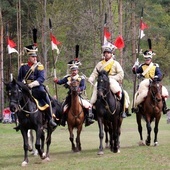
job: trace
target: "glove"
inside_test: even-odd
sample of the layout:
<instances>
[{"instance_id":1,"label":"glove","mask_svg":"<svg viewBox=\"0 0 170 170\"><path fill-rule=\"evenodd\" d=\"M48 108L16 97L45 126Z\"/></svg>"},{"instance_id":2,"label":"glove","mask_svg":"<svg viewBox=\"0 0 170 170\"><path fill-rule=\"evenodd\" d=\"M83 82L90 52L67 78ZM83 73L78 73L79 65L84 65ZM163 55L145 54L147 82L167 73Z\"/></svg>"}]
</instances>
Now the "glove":
<instances>
[{"instance_id":1,"label":"glove","mask_svg":"<svg viewBox=\"0 0 170 170\"><path fill-rule=\"evenodd\" d=\"M139 66L139 62L138 59L137 59L134 65L135 66L139 67L137 66Z\"/></svg>"},{"instance_id":2,"label":"glove","mask_svg":"<svg viewBox=\"0 0 170 170\"><path fill-rule=\"evenodd\" d=\"M33 82L28 84L28 87L31 88L35 87L40 85L38 81L37 80L33 81Z\"/></svg>"}]
</instances>

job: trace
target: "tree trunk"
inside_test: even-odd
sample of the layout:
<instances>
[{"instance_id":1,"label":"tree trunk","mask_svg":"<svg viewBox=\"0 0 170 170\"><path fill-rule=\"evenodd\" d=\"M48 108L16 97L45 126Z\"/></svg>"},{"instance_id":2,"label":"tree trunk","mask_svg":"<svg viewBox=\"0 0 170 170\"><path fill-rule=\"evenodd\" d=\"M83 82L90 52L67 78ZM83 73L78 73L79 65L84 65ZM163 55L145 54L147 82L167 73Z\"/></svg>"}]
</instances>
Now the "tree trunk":
<instances>
[{"instance_id":1,"label":"tree trunk","mask_svg":"<svg viewBox=\"0 0 170 170\"><path fill-rule=\"evenodd\" d=\"M4 104L4 88L3 79L4 81L3 72L3 27L2 16L1 7L0 10L0 52L1 50L0 57L0 122L3 118L3 114Z\"/></svg>"}]
</instances>

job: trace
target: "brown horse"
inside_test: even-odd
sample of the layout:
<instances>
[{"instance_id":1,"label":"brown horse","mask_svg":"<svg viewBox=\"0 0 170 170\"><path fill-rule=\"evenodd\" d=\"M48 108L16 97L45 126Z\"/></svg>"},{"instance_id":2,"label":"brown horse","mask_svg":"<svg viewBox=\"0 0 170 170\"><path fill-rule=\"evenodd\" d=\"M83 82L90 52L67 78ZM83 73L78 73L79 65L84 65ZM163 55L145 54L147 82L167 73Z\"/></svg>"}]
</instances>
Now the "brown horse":
<instances>
[{"instance_id":1,"label":"brown horse","mask_svg":"<svg viewBox=\"0 0 170 170\"><path fill-rule=\"evenodd\" d=\"M163 106L162 97L161 92L162 94L162 85L155 79L151 79L149 84L149 88L147 96L142 105L139 109L139 111L140 112L136 113L136 118L138 126L138 131L140 135L140 140L139 145L145 145L150 146L151 138L151 131L152 129L151 124L154 120L155 121L154 134L154 146L157 146L158 144L157 138L159 121L161 117L162 108ZM143 143L142 129L141 120L143 117L146 122L147 134L147 138L144 144L144 141Z\"/></svg>"},{"instance_id":2,"label":"brown horse","mask_svg":"<svg viewBox=\"0 0 170 170\"><path fill-rule=\"evenodd\" d=\"M82 129L83 123L85 118L83 108L79 101L79 86L80 82L77 80L72 79L71 82L70 86L71 94L71 105L68 111L67 119L68 129L70 134L70 138L69 138L71 142L72 146L72 151L77 152L81 151L81 145L80 136ZM73 130L75 127L77 130L76 145L75 147L74 138Z\"/></svg>"}]
</instances>

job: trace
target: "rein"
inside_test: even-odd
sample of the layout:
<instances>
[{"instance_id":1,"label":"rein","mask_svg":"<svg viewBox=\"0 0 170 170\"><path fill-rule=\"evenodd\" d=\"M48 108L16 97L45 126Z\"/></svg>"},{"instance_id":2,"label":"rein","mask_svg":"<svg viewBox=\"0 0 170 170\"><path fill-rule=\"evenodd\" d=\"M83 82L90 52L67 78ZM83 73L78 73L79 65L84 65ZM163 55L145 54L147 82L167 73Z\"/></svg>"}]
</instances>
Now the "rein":
<instances>
[{"instance_id":1,"label":"rein","mask_svg":"<svg viewBox=\"0 0 170 170\"><path fill-rule=\"evenodd\" d=\"M100 89L106 91L106 94L105 94L101 96L103 101L105 102L105 107L109 112L109 113L113 115L116 111L117 107L117 103L116 101L116 106L113 112L111 111L109 105L107 101L107 99L106 99L108 94L112 92L111 91L110 88L108 91L106 88L102 87L98 87L97 90L98 92Z\"/></svg>"}]
</instances>

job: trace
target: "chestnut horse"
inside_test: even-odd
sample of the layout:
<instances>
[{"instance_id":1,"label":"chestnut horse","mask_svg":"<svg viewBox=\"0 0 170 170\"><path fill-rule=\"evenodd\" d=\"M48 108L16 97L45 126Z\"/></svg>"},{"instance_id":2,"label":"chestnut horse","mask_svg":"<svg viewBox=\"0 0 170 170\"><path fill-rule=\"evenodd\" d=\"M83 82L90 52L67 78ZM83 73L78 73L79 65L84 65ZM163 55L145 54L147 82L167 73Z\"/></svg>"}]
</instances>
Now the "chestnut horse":
<instances>
[{"instance_id":1,"label":"chestnut horse","mask_svg":"<svg viewBox=\"0 0 170 170\"><path fill-rule=\"evenodd\" d=\"M159 121L161 117L162 108L163 106L162 97L161 92L162 94L162 85L155 79L150 79L149 86L149 88L147 96L144 101L141 105L143 106L139 107L139 111L140 112L136 113L136 118L138 126L138 131L140 135L140 140L139 145L145 145L149 146L151 142L151 131L152 129L151 124L154 120L155 121L154 134L154 146L157 146L158 144L157 138ZM145 142L145 144L143 140L141 120L143 117L146 122L147 134L147 138Z\"/></svg>"},{"instance_id":2,"label":"chestnut horse","mask_svg":"<svg viewBox=\"0 0 170 170\"><path fill-rule=\"evenodd\" d=\"M79 100L79 86L80 82L77 80L72 79L70 84L71 96L71 104L70 109L69 107L67 114L68 112L67 119L68 129L70 134L70 138L69 138L71 142L72 147L72 151L77 152L81 151L81 145L80 136L82 129L83 123L85 118L83 108L79 101L80 100L81 102L81 97ZM73 130L75 127L77 130L76 145L75 147L74 138Z\"/></svg>"}]
</instances>

